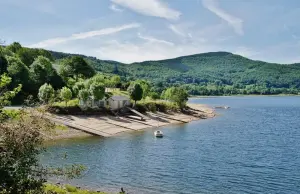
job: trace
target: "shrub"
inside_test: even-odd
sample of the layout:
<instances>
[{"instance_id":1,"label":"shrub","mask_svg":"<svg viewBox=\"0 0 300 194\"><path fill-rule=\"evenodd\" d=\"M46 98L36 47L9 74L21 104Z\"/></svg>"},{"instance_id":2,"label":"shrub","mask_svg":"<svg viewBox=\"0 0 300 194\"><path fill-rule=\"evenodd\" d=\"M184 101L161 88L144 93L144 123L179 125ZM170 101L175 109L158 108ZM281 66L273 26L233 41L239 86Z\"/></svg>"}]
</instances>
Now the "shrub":
<instances>
[{"instance_id":1,"label":"shrub","mask_svg":"<svg viewBox=\"0 0 300 194\"><path fill-rule=\"evenodd\" d=\"M77 192L77 188L73 186L69 185L65 185L65 189L69 192Z\"/></svg>"}]
</instances>

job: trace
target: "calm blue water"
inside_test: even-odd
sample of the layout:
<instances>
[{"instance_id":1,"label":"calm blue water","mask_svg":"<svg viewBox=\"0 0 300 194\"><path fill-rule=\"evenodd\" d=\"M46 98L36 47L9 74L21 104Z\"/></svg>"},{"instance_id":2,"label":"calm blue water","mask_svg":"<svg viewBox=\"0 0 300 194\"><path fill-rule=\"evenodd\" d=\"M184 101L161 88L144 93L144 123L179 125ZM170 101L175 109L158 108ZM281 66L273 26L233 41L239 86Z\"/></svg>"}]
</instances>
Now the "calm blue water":
<instances>
[{"instance_id":1,"label":"calm blue water","mask_svg":"<svg viewBox=\"0 0 300 194\"><path fill-rule=\"evenodd\" d=\"M59 164L78 163L86 165L88 169L84 177L71 181L72 184L78 184L94 188L100 188L110 191L119 191L113 189L123 187L131 193L179 193L212 193L217 194L226 193L285 193L289 194L300 193L300 97L216 97L218 98L190 99L191 102L212 105L227 105L232 108L225 110L218 110L219 116L213 119L201 120L187 124L170 126L161 128L166 136L161 139L154 139L152 129L146 131L130 133L111 138L91 138L78 141L68 141L58 142L54 145L49 147L49 152L42 157L43 162L47 164ZM67 151L69 157L65 160L59 158Z\"/></svg>"}]
</instances>

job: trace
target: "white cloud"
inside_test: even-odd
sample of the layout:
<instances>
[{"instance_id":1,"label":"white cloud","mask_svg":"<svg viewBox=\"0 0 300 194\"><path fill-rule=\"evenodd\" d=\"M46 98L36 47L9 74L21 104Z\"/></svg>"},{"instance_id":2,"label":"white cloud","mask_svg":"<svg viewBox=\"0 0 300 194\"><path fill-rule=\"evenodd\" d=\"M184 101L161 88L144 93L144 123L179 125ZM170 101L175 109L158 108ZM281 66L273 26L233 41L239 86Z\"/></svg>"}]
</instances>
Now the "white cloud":
<instances>
[{"instance_id":1,"label":"white cloud","mask_svg":"<svg viewBox=\"0 0 300 194\"><path fill-rule=\"evenodd\" d=\"M139 33L138 32L138 37L141 39L145 40L151 43L159 43L167 45L174 46L174 43L164 40L153 38L155 37L145 36L144 36Z\"/></svg>"},{"instance_id":2,"label":"white cloud","mask_svg":"<svg viewBox=\"0 0 300 194\"><path fill-rule=\"evenodd\" d=\"M212 51L219 50L223 49L215 45L184 44L180 44L172 46L165 44L161 44L157 42L152 42L152 44L144 43L140 44L128 42L113 40L114 41L109 41L105 43L102 43L100 48L96 49L95 50L93 55L101 59L105 59L114 60L126 63L138 62L150 60L160 60L178 57L181 56L195 54Z\"/></svg>"},{"instance_id":3,"label":"white cloud","mask_svg":"<svg viewBox=\"0 0 300 194\"><path fill-rule=\"evenodd\" d=\"M229 25L233 27L234 31L239 35L243 35L244 34L243 27L243 20L228 13L224 10L220 8L218 2L215 0L202 0L202 2L203 6L215 14L222 19L226 21Z\"/></svg>"},{"instance_id":4,"label":"white cloud","mask_svg":"<svg viewBox=\"0 0 300 194\"><path fill-rule=\"evenodd\" d=\"M125 30L136 28L140 27L140 24L136 23L131 23L133 24L128 24L120 26L108 28L92 31L85 32L74 34L68 37L62 37L54 38L46 40L30 45L28 46L31 47L43 47L41 48L47 47L54 46L58 44L64 43L69 41L83 39L91 38L95 36L100 36L112 34Z\"/></svg>"},{"instance_id":5,"label":"white cloud","mask_svg":"<svg viewBox=\"0 0 300 194\"><path fill-rule=\"evenodd\" d=\"M178 20L181 14L179 11L170 8L159 0L110 0L114 3L127 8L144 15L158 17L164 18L170 20Z\"/></svg>"},{"instance_id":6,"label":"white cloud","mask_svg":"<svg viewBox=\"0 0 300 194\"><path fill-rule=\"evenodd\" d=\"M123 12L124 10L119 8L114 4L112 4L109 8L114 11L117 12Z\"/></svg>"},{"instance_id":7,"label":"white cloud","mask_svg":"<svg viewBox=\"0 0 300 194\"><path fill-rule=\"evenodd\" d=\"M186 34L178 27L172 24L171 24L168 26L169 28L170 29L176 34L183 37L186 37Z\"/></svg>"}]
</instances>

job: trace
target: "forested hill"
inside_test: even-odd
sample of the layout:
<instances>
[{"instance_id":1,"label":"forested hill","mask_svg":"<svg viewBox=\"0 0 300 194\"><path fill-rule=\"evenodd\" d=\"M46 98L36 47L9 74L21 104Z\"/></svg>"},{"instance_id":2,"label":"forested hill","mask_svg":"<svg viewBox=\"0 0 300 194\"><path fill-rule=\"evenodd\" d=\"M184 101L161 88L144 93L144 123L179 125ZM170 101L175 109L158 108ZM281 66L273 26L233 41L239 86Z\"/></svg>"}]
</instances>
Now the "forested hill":
<instances>
[{"instance_id":1,"label":"forested hill","mask_svg":"<svg viewBox=\"0 0 300 194\"><path fill-rule=\"evenodd\" d=\"M188 89L191 94L200 95L211 95L234 94L242 93L243 94L267 94L290 93L298 93L300 86L300 64L293 64L285 65L252 60L244 57L227 52L211 52L206 53L180 57L172 59L153 61L148 61L137 63L127 64L111 61L100 60L93 57L80 56L84 57L96 70L107 73L113 73L118 74L127 80L140 79L145 79L151 81L154 85L156 91L162 91L163 89L172 85L183 85ZM72 55L58 52L52 52L54 58L59 59Z\"/></svg>"}]
</instances>

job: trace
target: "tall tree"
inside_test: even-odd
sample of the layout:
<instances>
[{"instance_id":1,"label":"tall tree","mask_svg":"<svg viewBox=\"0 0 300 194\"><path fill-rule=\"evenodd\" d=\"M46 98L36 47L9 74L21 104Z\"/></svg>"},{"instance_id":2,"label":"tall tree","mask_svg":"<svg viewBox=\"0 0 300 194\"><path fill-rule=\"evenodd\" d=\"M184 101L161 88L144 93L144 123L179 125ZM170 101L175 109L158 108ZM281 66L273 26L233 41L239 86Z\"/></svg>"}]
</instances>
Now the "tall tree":
<instances>
[{"instance_id":1,"label":"tall tree","mask_svg":"<svg viewBox=\"0 0 300 194\"><path fill-rule=\"evenodd\" d=\"M136 101L141 100L143 96L143 90L140 84L136 83L132 83L128 88L128 91L131 99L135 101L135 105L136 103Z\"/></svg>"},{"instance_id":2,"label":"tall tree","mask_svg":"<svg viewBox=\"0 0 300 194\"><path fill-rule=\"evenodd\" d=\"M3 75L0 75L0 114L3 112L2 111L3 107L10 104L10 100L14 97L15 97L16 94L20 92L22 85L20 85L15 88L11 91L8 90L8 86L9 86L12 80L12 79L5 74L1 74ZM0 120L1 119L1 115L0 116Z\"/></svg>"},{"instance_id":3,"label":"tall tree","mask_svg":"<svg viewBox=\"0 0 300 194\"><path fill-rule=\"evenodd\" d=\"M35 60L30 67L30 71L31 73L32 79L35 83L37 87L39 87L44 83L49 83L56 89L60 88L65 85L62 79L57 73L55 69L53 67L51 61L47 58L43 56L38 56Z\"/></svg>"},{"instance_id":4,"label":"tall tree","mask_svg":"<svg viewBox=\"0 0 300 194\"><path fill-rule=\"evenodd\" d=\"M62 98L65 102L67 107L67 102L72 99L72 92L69 88L65 87L63 87L60 92L60 93L61 100Z\"/></svg>"},{"instance_id":5,"label":"tall tree","mask_svg":"<svg viewBox=\"0 0 300 194\"><path fill-rule=\"evenodd\" d=\"M95 100L102 100L104 98L105 94L105 88L103 84L95 83L93 83L90 87L89 92L90 90L90 93L93 97Z\"/></svg>"},{"instance_id":6,"label":"tall tree","mask_svg":"<svg viewBox=\"0 0 300 194\"><path fill-rule=\"evenodd\" d=\"M13 42L13 43L7 46L7 49L13 52L13 53L17 53L22 47L20 43L16 42Z\"/></svg>"},{"instance_id":7,"label":"tall tree","mask_svg":"<svg viewBox=\"0 0 300 194\"><path fill-rule=\"evenodd\" d=\"M172 88L168 88L164 93L164 97L169 100L172 101L177 104L180 108L184 108L188 99L188 94L186 90L184 88L180 87L170 87Z\"/></svg>"},{"instance_id":8,"label":"tall tree","mask_svg":"<svg viewBox=\"0 0 300 194\"><path fill-rule=\"evenodd\" d=\"M60 73L64 78L73 77L78 77L89 78L95 75L96 72L95 71L82 57L78 56L72 56L74 57L70 57L62 61L60 72Z\"/></svg>"},{"instance_id":9,"label":"tall tree","mask_svg":"<svg viewBox=\"0 0 300 194\"><path fill-rule=\"evenodd\" d=\"M29 71L28 67L17 58L15 57L7 57L8 59L8 69L7 67L8 74L12 79L12 87L16 87L17 85L22 84L25 90L28 86L29 76Z\"/></svg>"},{"instance_id":10,"label":"tall tree","mask_svg":"<svg viewBox=\"0 0 300 194\"><path fill-rule=\"evenodd\" d=\"M76 82L72 88L74 96L78 96L78 94L80 90L85 88L85 83L82 81L78 81L80 82Z\"/></svg>"},{"instance_id":11,"label":"tall tree","mask_svg":"<svg viewBox=\"0 0 300 194\"><path fill-rule=\"evenodd\" d=\"M39 100L44 103L47 103L54 98L54 91L53 87L49 84L46 83L40 87L38 95Z\"/></svg>"},{"instance_id":12,"label":"tall tree","mask_svg":"<svg viewBox=\"0 0 300 194\"><path fill-rule=\"evenodd\" d=\"M81 89L83 90L80 90L78 94L78 98L84 102L86 102L88 99L89 95L89 91L85 89Z\"/></svg>"},{"instance_id":13,"label":"tall tree","mask_svg":"<svg viewBox=\"0 0 300 194\"><path fill-rule=\"evenodd\" d=\"M141 85L141 86L143 90L143 99L144 99L148 96L150 92L151 86L149 82L145 80L136 80L135 82Z\"/></svg>"},{"instance_id":14,"label":"tall tree","mask_svg":"<svg viewBox=\"0 0 300 194\"><path fill-rule=\"evenodd\" d=\"M120 76L114 75L116 76L112 76L110 80L112 84L113 87L116 87L120 85L121 81L121 80Z\"/></svg>"},{"instance_id":15,"label":"tall tree","mask_svg":"<svg viewBox=\"0 0 300 194\"><path fill-rule=\"evenodd\" d=\"M8 63L5 57L2 53L1 51L0 53L0 75L6 72L7 72Z\"/></svg>"}]
</instances>

